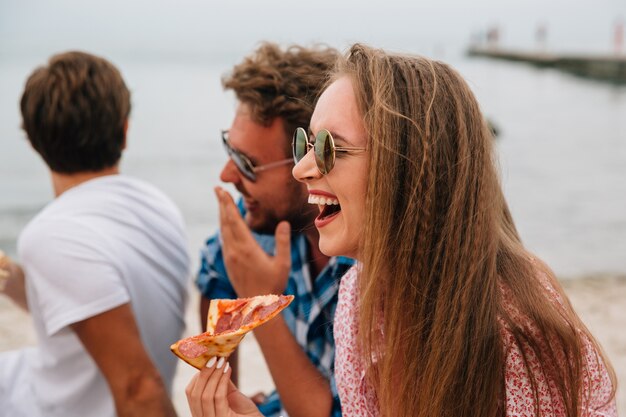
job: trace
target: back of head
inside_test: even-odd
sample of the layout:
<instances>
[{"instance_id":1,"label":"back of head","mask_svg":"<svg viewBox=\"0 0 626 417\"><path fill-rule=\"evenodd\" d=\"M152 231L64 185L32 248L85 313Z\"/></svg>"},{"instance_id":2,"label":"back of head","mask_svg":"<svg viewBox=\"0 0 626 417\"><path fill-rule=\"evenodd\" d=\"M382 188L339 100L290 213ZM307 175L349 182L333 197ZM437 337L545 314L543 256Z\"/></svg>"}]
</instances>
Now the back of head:
<instances>
[{"instance_id":1,"label":"back of head","mask_svg":"<svg viewBox=\"0 0 626 417\"><path fill-rule=\"evenodd\" d=\"M282 118L286 135L289 140L297 127L308 126L316 101L324 86L329 72L334 66L339 56L338 52L332 48L319 46L309 48L293 45L283 49L274 43L264 42L251 55L247 57L222 79L224 89L232 89L239 101L249 106L253 120L258 123L267 126L276 118ZM290 152L290 143L286 143L286 152Z\"/></svg>"},{"instance_id":2,"label":"back of head","mask_svg":"<svg viewBox=\"0 0 626 417\"><path fill-rule=\"evenodd\" d=\"M68 52L52 56L47 65L36 69L28 79L21 100L21 110L23 121L23 127L32 146L41 156L52 171L64 174L72 174L82 172L95 172L115 166L118 162L125 144L126 123L130 112L130 94L118 70L108 60L83 52Z\"/></svg>"}]
</instances>

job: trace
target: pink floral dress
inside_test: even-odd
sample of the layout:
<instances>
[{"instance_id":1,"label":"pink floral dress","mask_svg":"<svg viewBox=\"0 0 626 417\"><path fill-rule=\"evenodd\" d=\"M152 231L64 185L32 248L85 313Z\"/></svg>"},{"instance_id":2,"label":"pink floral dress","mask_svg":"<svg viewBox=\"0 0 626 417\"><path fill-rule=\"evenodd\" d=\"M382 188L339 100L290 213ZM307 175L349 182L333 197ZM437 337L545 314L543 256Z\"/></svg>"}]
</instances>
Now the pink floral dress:
<instances>
[{"instance_id":1,"label":"pink floral dress","mask_svg":"<svg viewBox=\"0 0 626 417\"><path fill-rule=\"evenodd\" d=\"M365 378L365 368L357 344L358 320L359 313L358 306L357 267L355 266L346 273L341 281L334 324L334 331L336 348L335 367L335 378L344 416L349 417L380 416L374 389L370 386ZM501 332L506 350L506 415L513 417L535 417L535 402L532 392L530 379L522 358L521 349L508 329L501 320ZM598 360L592 346L588 343L585 353L588 365L585 374L583 390L585 394L589 394L589 400L583 404L583 415L591 417L617 417L615 400L608 402L612 388L605 365ZM529 365L532 373L539 380L539 405L543 416L565 416L565 410L558 396L553 394L555 389L554 384L544 378L538 359L531 356ZM557 294L551 287L547 287L548 293L562 303ZM508 294L503 290L506 301Z\"/></svg>"},{"instance_id":2,"label":"pink floral dress","mask_svg":"<svg viewBox=\"0 0 626 417\"><path fill-rule=\"evenodd\" d=\"M342 415L346 417L355 416L366 417L379 415L375 392L365 378L365 367L357 345L358 321L359 315L357 297L358 293L357 280L357 266L352 266L341 279L335 316L333 323L335 343L335 379L341 404Z\"/></svg>"}]
</instances>

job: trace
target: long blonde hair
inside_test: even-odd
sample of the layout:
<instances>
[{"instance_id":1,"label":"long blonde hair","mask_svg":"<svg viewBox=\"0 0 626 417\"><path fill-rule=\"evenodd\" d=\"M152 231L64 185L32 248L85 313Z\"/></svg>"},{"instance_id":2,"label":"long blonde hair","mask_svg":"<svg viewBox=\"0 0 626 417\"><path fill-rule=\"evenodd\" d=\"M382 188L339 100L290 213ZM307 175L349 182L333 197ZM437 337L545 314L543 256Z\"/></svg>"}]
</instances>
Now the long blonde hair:
<instances>
[{"instance_id":1,"label":"long blonde hair","mask_svg":"<svg viewBox=\"0 0 626 417\"><path fill-rule=\"evenodd\" d=\"M533 355L541 362L545 375L554 382L569 416L579 416L584 365L583 343L576 328L598 347L565 299L562 309L549 300L537 278L537 266L530 261L530 254L523 248L503 196L493 160L492 135L469 88L460 76L446 64L419 57L396 55L356 44L339 64L335 77L346 76L351 78L367 132L370 163L365 220L360 249L362 264L360 278L360 343L382 414L389 417L501 416L505 409L505 353L500 331L504 322L521 346L525 362ZM520 312L536 326L539 335L530 333L503 305L502 287L510 291ZM542 267L558 292L562 291L548 269ZM538 404L537 380L531 383ZM552 349L542 349L548 339Z\"/></svg>"}]
</instances>

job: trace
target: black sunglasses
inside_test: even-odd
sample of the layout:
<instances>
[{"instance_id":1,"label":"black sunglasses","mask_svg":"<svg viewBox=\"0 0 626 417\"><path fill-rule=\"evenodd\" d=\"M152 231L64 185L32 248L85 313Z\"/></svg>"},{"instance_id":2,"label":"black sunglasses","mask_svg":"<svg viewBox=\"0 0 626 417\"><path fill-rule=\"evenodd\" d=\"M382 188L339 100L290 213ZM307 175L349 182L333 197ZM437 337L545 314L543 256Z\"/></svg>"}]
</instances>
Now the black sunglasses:
<instances>
[{"instance_id":1,"label":"black sunglasses","mask_svg":"<svg viewBox=\"0 0 626 417\"><path fill-rule=\"evenodd\" d=\"M310 142L305 128L298 127L294 133L292 145L294 163L298 163L313 147L317 168L322 175L328 174L334 166L337 152L343 153L358 152L365 151L367 148L355 147L343 147L335 146L334 140L330 132L326 129L320 130L315 137L315 143Z\"/></svg>"},{"instance_id":2,"label":"black sunglasses","mask_svg":"<svg viewBox=\"0 0 626 417\"><path fill-rule=\"evenodd\" d=\"M256 166L253 164L247 156L232 147L229 142L228 130L222 130L221 134L224 147L231 160L233 161L235 165L244 176L251 181L256 181L256 176L257 172L266 170L293 163L293 159L291 158L286 159L262 165Z\"/></svg>"}]
</instances>

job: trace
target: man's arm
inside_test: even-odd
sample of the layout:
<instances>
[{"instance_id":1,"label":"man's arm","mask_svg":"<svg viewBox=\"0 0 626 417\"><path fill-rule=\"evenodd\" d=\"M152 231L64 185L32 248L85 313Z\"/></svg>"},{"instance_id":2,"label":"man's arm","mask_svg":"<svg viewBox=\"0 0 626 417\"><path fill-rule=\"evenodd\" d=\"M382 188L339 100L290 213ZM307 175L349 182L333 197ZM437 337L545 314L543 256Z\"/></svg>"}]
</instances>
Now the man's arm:
<instances>
[{"instance_id":1,"label":"man's arm","mask_svg":"<svg viewBox=\"0 0 626 417\"><path fill-rule=\"evenodd\" d=\"M321 416L328 417L331 413L333 398L329 382L316 368L302 349L289 329L283 317L279 316L254 330L255 335L264 356L284 408L291 417L312 416Z\"/></svg>"},{"instance_id":2,"label":"man's arm","mask_svg":"<svg viewBox=\"0 0 626 417\"><path fill-rule=\"evenodd\" d=\"M107 381L113 396L118 417L144 416L177 416L158 371L152 362L143 345L140 336L131 307L128 303L71 325L71 327L94 360Z\"/></svg>"},{"instance_id":3,"label":"man's arm","mask_svg":"<svg viewBox=\"0 0 626 417\"><path fill-rule=\"evenodd\" d=\"M0 292L6 295L21 308L28 311L24 274L22 268L18 264L13 261L0 250Z\"/></svg>"},{"instance_id":4,"label":"man's arm","mask_svg":"<svg viewBox=\"0 0 626 417\"><path fill-rule=\"evenodd\" d=\"M271 293L282 294L286 287L291 265L290 242L290 226L285 222L279 224L275 235L276 243L276 252L274 257L267 255L255 240L246 224L239 214L236 206L230 195L222 189L216 189L220 211L220 226L223 242L223 254L229 278L239 297L248 297ZM284 407L291 417L329 417L333 400L329 381L315 367L292 334L283 318L279 316L254 331Z\"/></svg>"}]
</instances>

